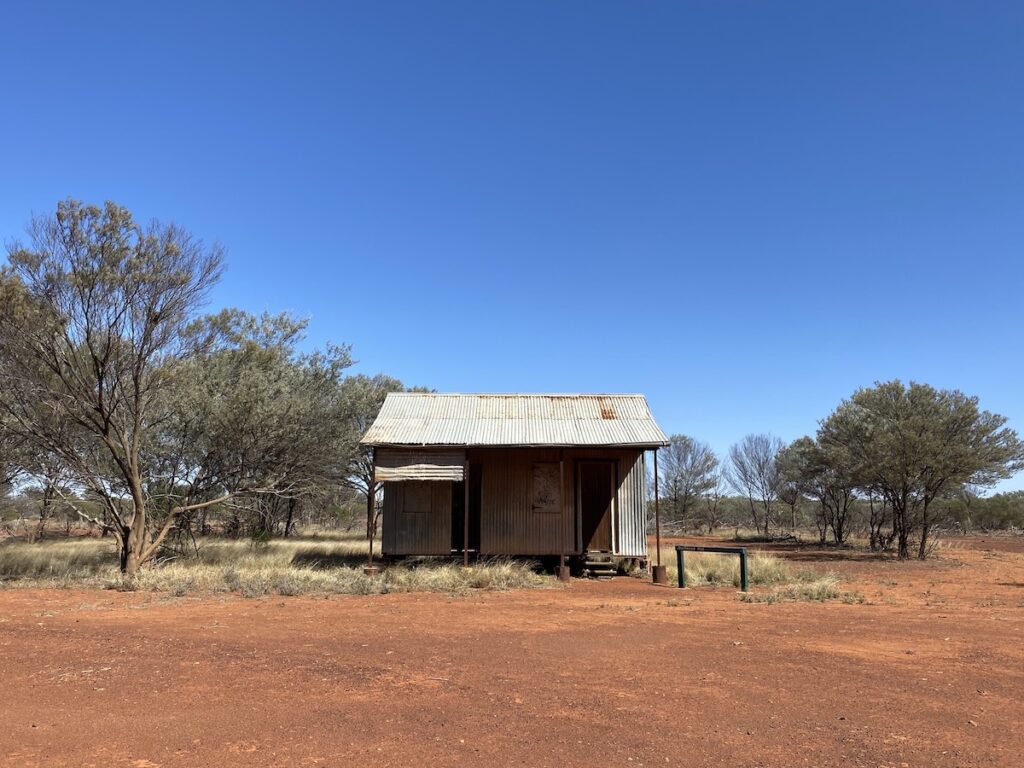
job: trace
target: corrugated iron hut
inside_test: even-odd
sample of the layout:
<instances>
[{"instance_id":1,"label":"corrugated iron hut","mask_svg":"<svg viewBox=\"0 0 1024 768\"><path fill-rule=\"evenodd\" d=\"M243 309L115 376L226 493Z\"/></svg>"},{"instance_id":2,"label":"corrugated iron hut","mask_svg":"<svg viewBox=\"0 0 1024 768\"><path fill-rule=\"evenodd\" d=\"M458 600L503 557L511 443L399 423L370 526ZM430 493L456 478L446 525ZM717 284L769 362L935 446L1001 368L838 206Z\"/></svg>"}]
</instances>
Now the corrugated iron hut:
<instances>
[{"instance_id":1,"label":"corrugated iron hut","mask_svg":"<svg viewBox=\"0 0 1024 768\"><path fill-rule=\"evenodd\" d=\"M573 557L590 562L620 558L647 559L645 451L668 444L642 395L589 395L389 393L377 418L361 442L374 447L375 478L383 484L383 554L387 556L463 554Z\"/></svg>"}]
</instances>

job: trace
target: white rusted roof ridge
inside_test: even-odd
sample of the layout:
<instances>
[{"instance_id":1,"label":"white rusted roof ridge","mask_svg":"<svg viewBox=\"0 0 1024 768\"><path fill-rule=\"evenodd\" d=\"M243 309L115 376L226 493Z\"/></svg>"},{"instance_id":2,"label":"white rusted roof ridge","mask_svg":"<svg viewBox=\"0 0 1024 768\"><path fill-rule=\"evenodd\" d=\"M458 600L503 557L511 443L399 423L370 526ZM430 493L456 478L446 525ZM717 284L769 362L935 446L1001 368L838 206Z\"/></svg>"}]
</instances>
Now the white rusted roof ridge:
<instances>
[{"instance_id":1,"label":"white rusted roof ridge","mask_svg":"<svg viewBox=\"0 0 1024 768\"><path fill-rule=\"evenodd\" d=\"M645 397L639 394L485 394L389 393L377 418L360 442L367 445L382 446L657 446L668 444L667 438L654 420Z\"/></svg>"}]
</instances>

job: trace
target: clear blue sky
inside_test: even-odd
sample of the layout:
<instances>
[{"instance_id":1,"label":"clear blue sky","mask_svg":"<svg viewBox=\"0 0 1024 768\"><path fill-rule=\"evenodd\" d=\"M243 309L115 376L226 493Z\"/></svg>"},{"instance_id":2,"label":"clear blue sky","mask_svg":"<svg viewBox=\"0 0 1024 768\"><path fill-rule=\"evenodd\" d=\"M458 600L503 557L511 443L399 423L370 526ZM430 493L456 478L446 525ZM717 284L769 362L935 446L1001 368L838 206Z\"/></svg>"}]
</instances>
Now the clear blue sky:
<instances>
[{"instance_id":1,"label":"clear blue sky","mask_svg":"<svg viewBox=\"0 0 1024 768\"><path fill-rule=\"evenodd\" d=\"M309 315L311 342L350 341L362 372L381 371L444 391L644 391L666 431L690 433L722 451L749 431L770 431L787 440L814 430L817 420L857 387L897 376L965 390L1024 430L1021 339L1024 328L1024 4L961 2L474 2L6 3L0 11L3 117L0 121L0 236L18 235L31 212L47 212L64 196L124 203L141 216L174 220L228 249L230 267L213 303Z\"/></svg>"}]
</instances>

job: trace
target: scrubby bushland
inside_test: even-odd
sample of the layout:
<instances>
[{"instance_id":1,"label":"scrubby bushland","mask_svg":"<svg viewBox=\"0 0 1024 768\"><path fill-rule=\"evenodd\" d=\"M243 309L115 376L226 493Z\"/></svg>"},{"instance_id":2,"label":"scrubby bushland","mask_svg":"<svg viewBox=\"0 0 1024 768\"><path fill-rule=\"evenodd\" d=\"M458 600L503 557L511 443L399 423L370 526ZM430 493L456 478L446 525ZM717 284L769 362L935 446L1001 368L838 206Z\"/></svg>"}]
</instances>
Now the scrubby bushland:
<instances>
[{"instance_id":1,"label":"scrubby bushland","mask_svg":"<svg viewBox=\"0 0 1024 768\"><path fill-rule=\"evenodd\" d=\"M749 435L730 449L724 477L739 496L723 496L712 458L702 454L699 471L684 460L698 444L690 438L678 439L668 449L670 471L660 472L659 479L669 488L659 494L668 534L698 529L713 534L717 528L732 528L737 539L751 523L759 539L816 529L820 543L844 546L854 537L866 539L872 550L894 549L901 560L909 557L913 548L922 560L933 550L931 535L936 528L1021 530L1024 526L1024 491L984 497L981 493L1024 468L1024 445L1003 416L980 409L978 398L953 390L940 390L922 383L893 381L858 390L821 423L815 437L802 437L785 446L770 435Z\"/></svg>"},{"instance_id":2,"label":"scrubby bushland","mask_svg":"<svg viewBox=\"0 0 1024 768\"><path fill-rule=\"evenodd\" d=\"M831 459L829 463L862 493L883 497L891 511L892 525L900 559L909 557L911 538L916 538L919 558L924 559L929 551L928 537L935 520L935 502L960 492L965 486L988 487L1024 468L1024 446L1014 431L1006 426L1007 418L979 409L978 399L954 390L939 390L923 384L894 381L859 390L841 405L821 424L816 442Z\"/></svg>"},{"instance_id":3,"label":"scrubby bushland","mask_svg":"<svg viewBox=\"0 0 1024 768\"><path fill-rule=\"evenodd\" d=\"M128 210L111 202L99 207L68 200L58 204L55 214L33 218L24 243L12 242L0 278L0 482L12 483L24 498L38 492L37 533L42 536L50 518L71 512L117 540L119 569L129 579L137 578L142 566L171 550L186 552L193 536L213 531L261 537L292 534L297 518L315 508L350 512L353 492L364 510L373 508L376 486L358 483L365 457L356 442L386 393L402 386L388 377L347 377L343 374L352 361L347 346L329 344L319 350L303 351L304 321L285 314L256 316L231 308L210 316L201 313L204 301L224 270L221 246L204 244L174 223L138 224Z\"/></svg>"}]
</instances>

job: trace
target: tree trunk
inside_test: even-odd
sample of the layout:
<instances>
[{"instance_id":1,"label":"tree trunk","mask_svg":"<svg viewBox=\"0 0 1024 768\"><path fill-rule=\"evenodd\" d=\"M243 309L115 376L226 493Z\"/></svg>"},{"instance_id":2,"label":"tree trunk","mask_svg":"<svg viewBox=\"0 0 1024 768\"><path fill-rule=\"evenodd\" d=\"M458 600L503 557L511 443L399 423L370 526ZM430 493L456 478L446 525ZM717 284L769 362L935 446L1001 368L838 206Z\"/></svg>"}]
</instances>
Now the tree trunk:
<instances>
[{"instance_id":1,"label":"tree trunk","mask_svg":"<svg viewBox=\"0 0 1024 768\"><path fill-rule=\"evenodd\" d=\"M752 496L748 492L748 498L750 505L751 513L754 525L755 532L760 531L760 519L757 513L756 506Z\"/></svg>"},{"instance_id":2,"label":"tree trunk","mask_svg":"<svg viewBox=\"0 0 1024 768\"><path fill-rule=\"evenodd\" d=\"M893 526L898 545L898 559L903 560L909 559L909 539L910 533L907 507L909 502L908 492L904 489L900 495L892 499L893 513Z\"/></svg>"},{"instance_id":3,"label":"tree trunk","mask_svg":"<svg viewBox=\"0 0 1024 768\"><path fill-rule=\"evenodd\" d=\"M848 494L842 494L833 497L835 506L832 522L832 526L834 542L838 547L845 543L846 534L846 522L848 513L849 499Z\"/></svg>"},{"instance_id":4,"label":"tree trunk","mask_svg":"<svg viewBox=\"0 0 1024 768\"><path fill-rule=\"evenodd\" d=\"M293 526L294 512L296 501L293 497L288 502L287 515L283 535L286 539L290 534Z\"/></svg>"},{"instance_id":5,"label":"tree trunk","mask_svg":"<svg viewBox=\"0 0 1024 768\"><path fill-rule=\"evenodd\" d=\"M903 560L909 559L909 532L906 519L906 510L894 509L894 526L896 530L898 545L898 559Z\"/></svg>"},{"instance_id":6,"label":"tree trunk","mask_svg":"<svg viewBox=\"0 0 1024 768\"><path fill-rule=\"evenodd\" d=\"M147 527L145 523L145 512L135 514L134 526L127 530L121 541L122 546L121 557L121 570L125 580L133 580L137 578L143 564L142 557L147 541Z\"/></svg>"},{"instance_id":7,"label":"tree trunk","mask_svg":"<svg viewBox=\"0 0 1024 768\"><path fill-rule=\"evenodd\" d=\"M876 551L880 548L881 542L880 527L881 529L880 515L876 515L873 494L868 494L869 510L869 546L872 551Z\"/></svg>"},{"instance_id":8,"label":"tree trunk","mask_svg":"<svg viewBox=\"0 0 1024 768\"><path fill-rule=\"evenodd\" d=\"M898 559L903 560L909 559L909 549L908 536L905 531L900 531L897 536L898 544Z\"/></svg>"},{"instance_id":9,"label":"tree trunk","mask_svg":"<svg viewBox=\"0 0 1024 768\"><path fill-rule=\"evenodd\" d=\"M54 494L53 486L48 482L43 490L42 503L39 516L39 520L33 541L40 541L44 538L46 526L52 512L52 501Z\"/></svg>"},{"instance_id":10,"label":"tree trunk","mask_svg":"<svg viewBox=\"0 0 1024 768\"><path fill-rule=\"evenodd\" d=\"M928 516L928 502L925 500L922 516L922 524L920 542L918 550L918 559L925 560L928 554L927 545L930 527L930 522Z\"/></svg>"}]
</instances>

